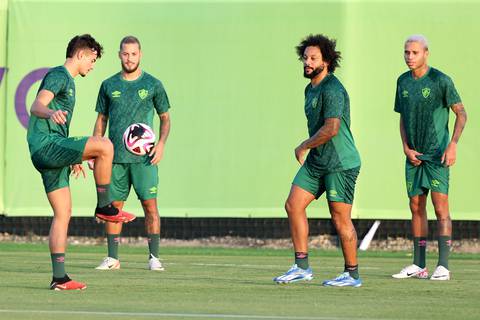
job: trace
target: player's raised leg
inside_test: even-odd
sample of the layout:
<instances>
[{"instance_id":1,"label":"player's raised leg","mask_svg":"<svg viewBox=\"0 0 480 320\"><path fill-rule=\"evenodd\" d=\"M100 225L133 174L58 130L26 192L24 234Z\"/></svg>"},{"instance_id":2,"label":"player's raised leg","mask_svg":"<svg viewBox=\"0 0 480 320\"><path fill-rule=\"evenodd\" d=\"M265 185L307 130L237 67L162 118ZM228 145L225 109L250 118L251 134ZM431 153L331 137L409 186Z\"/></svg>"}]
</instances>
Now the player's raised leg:
<instances>
[{"instance_id":1,"label":"player's raised leg","mask_svg":"<svg viewBox=\"0 0 480 320\"><path fill-rule=\"evenodd\" d=\"M47 197L53 209L54 213L49 235L49 245L51 256L53 275L52 280L50 285L50 289L55 290L82 290L86 288L86 284L72 280L68 276L65 271L65 255L67 244L68 227L71 215L71 199L70 192L68 187L64 187L47 193Z\"/></svg>"},{"instance_id":2,"label":"player's raised leg","mask_svg":"<svg viewBox=\"0 0 480 320\"><path fill-rule=\"evenodd\" d=\"M306 213L306 209L311 202L315 199L314 195L294 184L292 186L289 195L285 204L285 209L288 215L290 230L295 252L295 264L285 273L273 279L277 283L288 283L300 281L309 281L313 279L313 273L308 262L308 243L309 227Z\"/></svg>"},{"instance_id":3,"label":"player's raised leg","mask_svg":"<svg viewBox=\"0 0 480 320\"><path fill-rule=\"evenodd\" d=\"M113 206L110 195L110 189L113 155L113 146L108 138L95 136L88 138L82 158L84 160L95 159L94 174L96 184L97 196L97 207L95 210L95 216L101 220L113 222L129 222L135 219L134 215L122 210L119 210Z\"/></svg>"}]
</instances>

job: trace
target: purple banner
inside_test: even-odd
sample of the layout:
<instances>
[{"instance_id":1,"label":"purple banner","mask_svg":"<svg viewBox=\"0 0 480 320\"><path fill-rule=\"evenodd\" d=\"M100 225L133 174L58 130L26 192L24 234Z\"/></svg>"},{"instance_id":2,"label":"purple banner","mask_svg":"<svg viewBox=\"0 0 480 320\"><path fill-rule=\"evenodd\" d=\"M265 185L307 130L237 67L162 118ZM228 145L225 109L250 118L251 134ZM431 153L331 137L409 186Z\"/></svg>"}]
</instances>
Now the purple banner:
<instances>
[{"instance_id":1,"label":"purple banner","mask_svg":"<svg viewBox=\"0 0 480 320\"><path fill-rule=\"evenodd\" d=\"M29 117L29 113L27 111L26 101L26 97L32 85L43 78L50 68L41 68L34 70L25 76L21 81L16 91L15 96L15 109L17 117L23 127L28 128Z\"/></svg>"}]
</instances>

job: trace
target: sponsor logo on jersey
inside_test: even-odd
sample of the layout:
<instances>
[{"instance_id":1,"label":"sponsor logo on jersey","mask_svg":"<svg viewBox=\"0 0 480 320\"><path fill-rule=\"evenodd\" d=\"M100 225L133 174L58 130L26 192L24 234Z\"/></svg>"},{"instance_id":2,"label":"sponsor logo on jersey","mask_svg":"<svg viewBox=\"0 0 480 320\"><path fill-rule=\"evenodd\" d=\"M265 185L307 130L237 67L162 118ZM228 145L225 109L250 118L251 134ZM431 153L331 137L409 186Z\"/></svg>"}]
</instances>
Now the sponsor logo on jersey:
<instances>
[{"instance_id":1,"label":"sponsor logo on jersey","mask_svg":"<svg viewBox=\"0 0 480 320\"><path fill-rule=\"evenodd\" d=\"M402 97L404 98L408 98L409 94L407 90L403 90L402 93Z\"/></svg>"},{"instance_id":2,"label":"sponsor logo on jersey","mask_svg":"<svg viewBox=\"0 0 480 320\"><path fill-rule=\"evenodd\" d=\"M438 187L440 184L441 183L437 180L435 179L434 178L431 182L432 187Z\"/></svg>"},{"instance_id":3,"label":"sponsor logo on jersey","mask_svg":"<svg viewBox=\"0 0 480 320\"><path fill-rule=\"evenodd\" d=\"M157 192L157 187L153 187L149 189L149 193L152 194L158 193Z\"/></svg>"},{"instance_id":4,"label":"sponsor logo on jersey","mask_svg":"<svg viewBox=\"0 0 480 320\"><path fill-rule=\"evenodd\" d=\"M121 92L119 91L114 91L110 94L112 94L112 98L119 98L121 96Z\"/></svg>"},{"instance_id":5,"label":"sponsor logo on jersey","mask_svg":"<svg viewBox=\"0 0 480 320\"><path fill-rule=\"evenodd\" d=\"M429 97L431 92L431 89L429 88L423 88L422 90L422 94L425 99Z\"/></svg>"},{"instance_id":6,"label":"sponsor logo on jersey","mask_svg":"<svg viewBox=\"0 0 480 320\"><path fill-rule=\"evenodd\" d=\"M312 100L311 104L314 109L317 107L318 102L318 98L316 97L315 96Z\"/></svg>"},{"instance_id":7,"label":"sponsor logo on jersey","mask_svg":"<svg viewBox=\"0 0 480 320\"><path fill-rule=\"evenodd\" d=\"M337 191L335 190L329 190L328 193L329 191L329 196L332 197L337 197L338 195Z\"/></svg>"},{"instance_id":8,"label":"sponsor logo on jersey","mask_svg":"<svg viewBox=\"0 0 480 320\"><path fill-rule=\"evenodd\" d=\"M73 96L73 89L71 88L68 90L68 94L69 96Z\"/></svg>"},{"instance_id":9,"label":"sponsor logo on jersey","mask_svg":"<svg viewBox=\"0 0 480 320\"><path fill-rule=\"evenodd\" d=\"M148 96L148 90L142 89L138 91L138 93L139 97L143 100L144 99Z\"/></svg>"}]
</instances>

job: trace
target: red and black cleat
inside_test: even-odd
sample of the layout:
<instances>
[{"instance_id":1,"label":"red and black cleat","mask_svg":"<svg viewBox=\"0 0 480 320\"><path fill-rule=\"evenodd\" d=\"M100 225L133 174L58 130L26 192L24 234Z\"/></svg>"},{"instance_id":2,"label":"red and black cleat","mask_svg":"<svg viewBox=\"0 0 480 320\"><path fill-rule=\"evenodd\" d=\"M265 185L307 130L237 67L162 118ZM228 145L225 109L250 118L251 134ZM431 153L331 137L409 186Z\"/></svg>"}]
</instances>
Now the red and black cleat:
<instances>
[{"instance_id":1,"label":"red and black cleat","mask_svg":"<svg viewBox=\"0 0 480 320\"><path fill-rule=\"evenodd\" d=\"M97 207L95 210L95 217L101 220L106 222L127 223L133 221L136 217L132 214L122 210L120 210L116 208L111 204L108 205L103 207Z\"/></svg>"},{"instance_id":2,"label":"red and black cleat","mask_svg":"<svg viewBox=\"0 0 480 320\"><path fill-rule=\"evenodd\" d=\"M83 290L87 288L86 284L84 283L78 282L73 280L68 277L68 275L65 275L65 277L61 279L53 279L50 285L50 289L53 290L59 291L68 290Z\"/></svg>"}]
</instances>

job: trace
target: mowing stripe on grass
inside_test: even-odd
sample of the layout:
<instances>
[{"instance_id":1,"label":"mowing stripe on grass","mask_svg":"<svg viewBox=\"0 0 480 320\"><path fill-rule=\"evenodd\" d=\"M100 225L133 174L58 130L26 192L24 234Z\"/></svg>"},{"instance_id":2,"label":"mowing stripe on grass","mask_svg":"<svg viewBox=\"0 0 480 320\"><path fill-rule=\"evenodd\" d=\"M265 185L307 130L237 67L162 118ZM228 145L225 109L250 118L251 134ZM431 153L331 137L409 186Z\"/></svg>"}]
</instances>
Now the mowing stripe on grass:
<instances>
[{"instance_id":1,"label":"mowing stripe on grass","mask_svg":"<svg viewBox=\"0 0 480 320\"><path fill-rule=\"evenodd\" d=\"M112 312L90 311L73 311L39 310L18 310L0 309L0 313L45 314L75 315L109 316L134 317L162 317L195 318L204 318L227 319L267 319L290 320L348 320L352 319L371 320L383 320L379 318L356 318L334 317L322 317L300 316L288 316L248 315L226 314L205 314L197 313L199 314L191 313L160 313L154 312L150 313L142 312Z\"/></svg>"}]
</instances>

